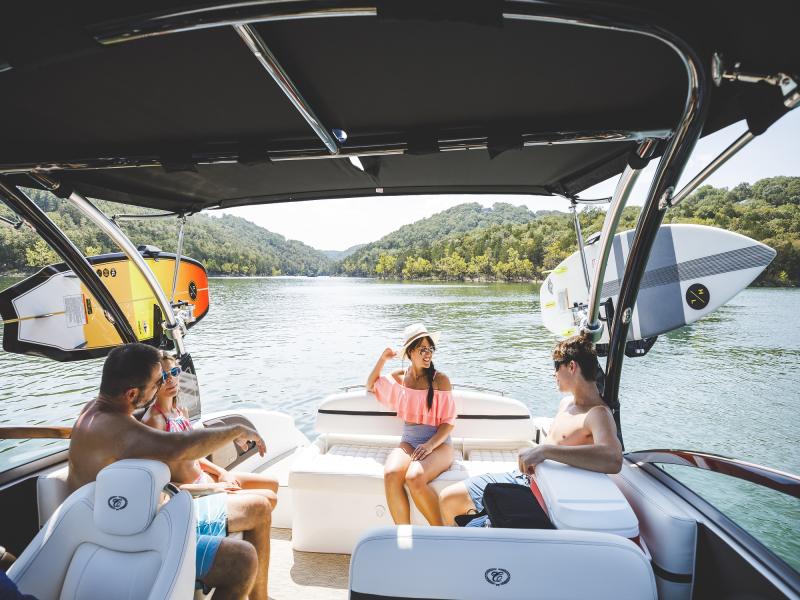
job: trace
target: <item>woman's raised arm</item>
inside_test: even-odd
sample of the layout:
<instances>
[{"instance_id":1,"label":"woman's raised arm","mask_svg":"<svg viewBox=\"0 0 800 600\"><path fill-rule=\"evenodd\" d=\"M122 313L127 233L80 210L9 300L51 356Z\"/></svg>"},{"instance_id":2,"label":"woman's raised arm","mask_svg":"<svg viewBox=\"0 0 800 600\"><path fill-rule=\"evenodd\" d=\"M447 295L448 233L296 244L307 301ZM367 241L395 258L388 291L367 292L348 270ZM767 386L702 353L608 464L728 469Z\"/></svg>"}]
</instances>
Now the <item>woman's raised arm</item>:
<instances>
[{"instance_id":1,"label":"woman's raised arm","mask_svg":"<svg viewBox=\"0 0 800 600\"><path fill-rule=\"evenodd\" d=\"M366 386L367 391L373 391L374 384L380 376L383 367L386 362L387 361L395 357L397 353L391 348L387 347L380 356L373 369L370 373L367 379Z\"/></svg>"}]
</instances>

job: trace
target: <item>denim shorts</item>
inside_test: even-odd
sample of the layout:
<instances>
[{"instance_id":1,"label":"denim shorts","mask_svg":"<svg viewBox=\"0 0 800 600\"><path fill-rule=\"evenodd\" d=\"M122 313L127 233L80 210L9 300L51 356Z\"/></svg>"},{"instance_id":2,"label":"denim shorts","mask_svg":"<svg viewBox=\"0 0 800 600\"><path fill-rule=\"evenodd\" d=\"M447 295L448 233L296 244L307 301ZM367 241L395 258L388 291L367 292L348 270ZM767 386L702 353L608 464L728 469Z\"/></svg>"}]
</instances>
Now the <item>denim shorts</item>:
<instances>
[{"instance_id":1,"label":"denim shorts","mask_svg":"<svg viewBox=\"0 0 800 600\"><path fill-rule=\"evenodd\" d=\"M433 425L417 424L404 423L404 427L401 442L406 442L414 448L430 440L437 431L438 427ZM443 443L445 444L452 445L452 440L450 435Z\"/></svg>"}]
</instances>

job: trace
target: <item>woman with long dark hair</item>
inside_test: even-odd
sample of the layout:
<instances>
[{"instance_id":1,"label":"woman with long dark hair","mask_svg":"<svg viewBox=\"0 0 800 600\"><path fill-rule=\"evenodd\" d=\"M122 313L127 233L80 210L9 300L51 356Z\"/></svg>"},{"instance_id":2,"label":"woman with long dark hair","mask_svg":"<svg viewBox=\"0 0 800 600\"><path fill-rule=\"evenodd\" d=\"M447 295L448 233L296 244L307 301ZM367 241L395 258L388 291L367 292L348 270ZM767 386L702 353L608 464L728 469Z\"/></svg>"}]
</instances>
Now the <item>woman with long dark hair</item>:
<instances>
[{"instance_id":1,"label":"woman with long dark hair","mask_svg":"<svg viewBox=\"0 0 800 600\"><path fill-rule=\"evenodd\" d=\"M415 504L431 525L443 525L437 494L428 484L451 466L454 455L450 434L455 424L456 413L451 384L447 376L435 368L432 360L439 334L429 332L421 322L405 328L403 339L403 345L399 353L401 359L409 358L410 368L394 371L389 378L380 376L385 362L399 355L391 348L385 348L368 378L366 386L368 391L373 391L380 402L396 410L398 416L404 420L404 429L399 447L392 451L385 462L384 481L388 507L395 524L410 524L410 503L405 491L407 487Z\"/></svg>"},{"instance_id":2,"label":"woman with long dark hair","mask_svg":"<svg viewBox=\"0 0 800 600\"><path fill-rule=\"evenodd\" d=\"M212 492L233 492L246 491L263 495L268 499L273 508L277 503L278 481L264 474L241 472L230 472L206 459L170 463L170 468L175 482L192 494L200 494ZM182 372L174 356L161 350L162 376L163 382L153 403L143 417L142 422L147 425L166 432L177 432L193 429L184 408L178 407L177 398L179 378Z\"/></svg>"}]
</instances>

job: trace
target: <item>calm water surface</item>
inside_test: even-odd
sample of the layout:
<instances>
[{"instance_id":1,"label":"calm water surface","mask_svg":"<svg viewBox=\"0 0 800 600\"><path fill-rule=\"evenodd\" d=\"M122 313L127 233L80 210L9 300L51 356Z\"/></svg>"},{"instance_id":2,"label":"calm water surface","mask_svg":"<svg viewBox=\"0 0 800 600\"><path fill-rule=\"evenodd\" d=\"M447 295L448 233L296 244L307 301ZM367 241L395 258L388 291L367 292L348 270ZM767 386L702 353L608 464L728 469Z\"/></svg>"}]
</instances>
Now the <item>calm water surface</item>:
<instances>
[{"instance_id":1,"label":"calm water surface","mask_svg":"<svg viewBox=\"0 0 800 600\"><path fill-rule=\"evenodd\" d=\"M552 416L560 399L553 383L551 353L554 339L540 322L537 288L533 285L489 284L398 283L336 278L211 279L212 310L190 333L187 342L198 370L204 411L247 406L279 410L293 415L300 430L313 437L314 408L324 396L343 386L362 382L385 346L398 346L403 327L418 320L442 332L434 363L454 381L499 390L527 404L535 415ZM665 448L698 449L735 457L800 474L800 423L797 412L800 359L800 289L748 289L701 322L661 337L646 358L625 360L620 397L626 449ZM102 360L62 364L43 359L0 353L0 424L71 424L83 403L96 393ZM790 516L789 521L767 518L745 524L757 535L764 527L779 551L800 569L800 544L797 533L800 514L798 503L784 496L758 499ZM61 444L31 441L22 443L0 442L0 471ZM738 514L748 491L729 492L713 482L707 495L724 511ZM16 281L0 277L0 289Z\"/></svg>"}]
</instances>

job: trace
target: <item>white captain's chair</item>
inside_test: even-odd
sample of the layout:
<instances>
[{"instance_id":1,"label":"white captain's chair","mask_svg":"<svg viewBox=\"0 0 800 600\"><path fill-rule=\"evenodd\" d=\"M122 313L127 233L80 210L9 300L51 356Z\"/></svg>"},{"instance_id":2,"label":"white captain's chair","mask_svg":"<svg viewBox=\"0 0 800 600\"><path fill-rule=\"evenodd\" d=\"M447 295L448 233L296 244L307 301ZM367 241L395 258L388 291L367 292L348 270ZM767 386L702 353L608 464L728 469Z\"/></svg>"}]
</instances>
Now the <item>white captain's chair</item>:
<instances>
[{"instance_id":1,"label":"white captain's chair","mask_svg":"<svg viewBox=\"0 0 800 600\"><path fill-rule=\"evenodd\" d=\"M43 600L185 599L193 596L195 573L195 518L190 495L186 492L177 493L161 506L162 493L170 480L170 471L166 465L157 461L128 459L109 465L98 474L97 480L78 489L56 510L34 539L8 571L8 575L22 591Z\"/></svg>"}]
</instances>

